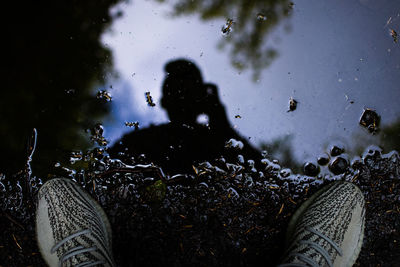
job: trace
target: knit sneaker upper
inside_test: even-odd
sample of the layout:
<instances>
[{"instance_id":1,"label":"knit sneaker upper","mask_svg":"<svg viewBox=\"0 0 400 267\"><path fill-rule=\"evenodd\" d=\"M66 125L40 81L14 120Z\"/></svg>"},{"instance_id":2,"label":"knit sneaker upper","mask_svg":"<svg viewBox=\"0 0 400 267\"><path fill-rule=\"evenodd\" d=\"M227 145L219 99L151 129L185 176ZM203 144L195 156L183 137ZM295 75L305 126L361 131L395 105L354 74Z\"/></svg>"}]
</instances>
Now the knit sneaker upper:
<instances>
[{"instance_id":1,"label":"knit sneaker upper","mask_svg":"<svg viewBox=\"0 0 400 267\"><path fill-rule=\"evenodd\" d=\"M50 266L114 266L114 262L112 257L111 238L111 229L107 218L104 212L101 208L87 193L71 180L60 178L56 178L45 183L40 190L38 194L38 205L36 217L36 228L38 244L43 257Z\"/></svg>"},{"instance_id":2,"label":"knit sneaker upper","mask_svg":"<svg viewBox=\"0 0 400 267\"><path fill-rule=\"evenodd\" d=\"M303 204L294 215L288 227L288 248L282 266L351 266L357 258L361 248L363 236L365 215L365 205L362 193L354 184L346 182L335 182L319 191Z\"/></svg>"}]
</instances>

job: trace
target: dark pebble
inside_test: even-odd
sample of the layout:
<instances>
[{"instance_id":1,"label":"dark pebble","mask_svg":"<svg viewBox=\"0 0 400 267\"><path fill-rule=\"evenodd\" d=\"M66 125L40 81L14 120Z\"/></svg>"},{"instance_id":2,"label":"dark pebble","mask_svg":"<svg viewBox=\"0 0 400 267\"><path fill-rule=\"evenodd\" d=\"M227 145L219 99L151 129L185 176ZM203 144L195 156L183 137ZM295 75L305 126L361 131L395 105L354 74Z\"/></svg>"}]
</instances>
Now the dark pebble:
<instances>
[{"instance_id":1,"label":"dark pebble","mask_svg":"<svg viewBox=\"0 0 400 267\"><path fill-rule=\"evenodd\" d=\"M344 148L339 146L340 145L333 145L331 148L330 153L332 157L338 156L345 152L345 149Z\"/></svg>"},{"instance_id":2,"label":"dark pebble","mask_svg":"<svg viewBox=\"0 0 400 267\"><path fill-rule=\"evenodd\" d=\"M365 109L360 119L359 123L366 128L367 128L370 133L375 133L378 131L380 122L380 116L373 110L368 108L366 109Z\"/></svg>"},{"instance_id":3,"label":"dark pebble","mask_svg":"<svg viewBox=\"0 0 400 267\"><path fill-rule=\"evenodd\" d=\"M329 156L327 155L322 155L318 157L317 162L319 165L324 166L328 164L329 162Z\"/></svg>"},{"instance_id":4,"label":"dark pebble","mask_svg":"<svg viewBox=\"0 0 400 267\"><path fill-rule=\"evenodd\" d=\"M329 169L332 173L336 175L344 173L348 167L348 162L344 157L338 156L329 164Z\"/></svg>"},{"instance_id":5,"label":"dark pebble","mask_svg":"<svg viewBox=\"0 0 400 267\"><path fill-rule=\"evenodd\" d=\"M311 162L306 162L303 167L304 173L305 175L314 177L318 175L320 171L320 170L319 166Z\"/></svg>"}]
</instances>

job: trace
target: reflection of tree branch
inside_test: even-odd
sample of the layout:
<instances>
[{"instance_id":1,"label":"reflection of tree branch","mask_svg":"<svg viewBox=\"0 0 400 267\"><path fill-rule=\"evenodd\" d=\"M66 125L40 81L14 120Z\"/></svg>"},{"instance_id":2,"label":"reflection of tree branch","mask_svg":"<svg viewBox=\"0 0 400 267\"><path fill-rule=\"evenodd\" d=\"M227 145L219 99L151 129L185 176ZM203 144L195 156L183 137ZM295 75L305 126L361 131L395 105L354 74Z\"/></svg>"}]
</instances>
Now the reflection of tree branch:
<instances>
[{"instance_id":1,"label":"reflection of tree branch","mask_svg":"<svg viewBox=\"0 0 400 267\"><path fill-rule=\"evenodd\" d=\"M394 123L389 125L382 128L381 142L384 149L387 151L395 150L400 151L400 117L399 119L398 119Z\"/></svg>"},{"instance_id":2,"label":"reflection of tree branch","mask_svg":"<svg viewBox=\"0 0 400 267\"><path fill-rule=\"evenodd\" d=\"M291 141L293 137L292 135L288 135L276 138L269 143L261 143L261 149L266 150L269 155L274 159L278 159L282 167L289 168L295 173L299 173L302 169L301 164L294 158L292 145Z\"/></svg>"},{"instance_id":3,"label":"reflection of tree branch","mask_svg":"<svg viewBox=\"0 0 400 267\"><path fill-rule=\"evenodd\" d=\"M104 76L112 71L111 51L102 44L101 35L119 14L110 15L109 9L121 0L57 1L47 1L19 3L10 1L9 10L17 10L12 21L7 21L5 34L7 38L3 64L5 68L2 96L0 107L0 146L5 157L0 163L0 168L3 172L12 173L23 167L26 160L22 151L27 133L36 127L41 136L32 166L35 175L39 169L46 173L55 162L62 160L64 151L89 148L91 144L82 129L95 124L108 113L109 105L95 98L93 87L104 82Z\"/></svg>"},{"instance_id":4,"label":"reflection of tree branch","mask_svg":"<svg viewBox=\"0 0 400 267\"><path fill-rule=\"evenodd\" d=\"M194 1L188 0L178 0L173 2L173 15L178 16L198 13L203 20L222 18L226 19L230 18L234 20L233 32L221 40L219 47L222 48L227 45L231 47L230 52L232 65L238 69L252 68L254 72L254 78L258 77L262 69L268 67L277 55L277 51L270 47L264 45L268 34L275 28L280 20L289 16L293 4L288 0L248 0L244 1L234 0L215 0L211 1L203 0L198 0ZM258 15L262 13L262 19L257 19ZM168 0L156 0L160 2L164 3Z\"/></svg>"},{"instance_id":5,"label":"reflection of tree branch","mask_svg":"<svg viewBox=\"0 0 400 267\"><path fill-rule=\"evenodd\" d=\"M380 130L379 134L377 136L369 134L364 134L366 133L365 129L361 129L362 131L357 132L352 138L352 145L349 152L352 155L361 155L368 145L376 144L380 146L385 153L395 150L400 151L400 117L392 123L388 125L383 126Z\"/></svg>"}]
</instances>

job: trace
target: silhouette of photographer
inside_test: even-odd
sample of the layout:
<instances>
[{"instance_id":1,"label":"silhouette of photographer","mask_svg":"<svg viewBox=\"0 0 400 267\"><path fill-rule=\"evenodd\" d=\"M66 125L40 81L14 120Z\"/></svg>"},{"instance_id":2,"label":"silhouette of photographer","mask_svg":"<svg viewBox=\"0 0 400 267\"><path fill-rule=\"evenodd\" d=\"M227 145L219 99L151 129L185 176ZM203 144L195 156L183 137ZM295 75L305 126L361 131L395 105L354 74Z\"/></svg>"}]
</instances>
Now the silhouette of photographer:
<instances>
[{"instance_id":1,"label":"silhouette of photographer","mask_svg":"<svg viewBox=\"0 0 400 267\"><path fill-rule=\"evenodd\" d=\"M170 174L192 171L192 165L198 162L212 160L222 156L230 162L236 162L237 154L241 154L247 159L259 160L261 156L259 151L254 148L232 128L227 118L225 108L220 101L216 85L203 82L201 72L193 62L183 59L178 59L167 63L165 67L166 75L163 85L161 104L166 110L170 119L170 123L150 127L140 130L136 130L125 135L109 150L110 155L117 156L118 152L122 152L126 155L131 156L145 155L147 159L162 167L164 171ZM235 153L225 147L226 142L232 138L241 141L244 145L242 150ZM205 113L208 117L208 124L202 124L197 122L198 117Z\"/></svg>"}]
</instances>

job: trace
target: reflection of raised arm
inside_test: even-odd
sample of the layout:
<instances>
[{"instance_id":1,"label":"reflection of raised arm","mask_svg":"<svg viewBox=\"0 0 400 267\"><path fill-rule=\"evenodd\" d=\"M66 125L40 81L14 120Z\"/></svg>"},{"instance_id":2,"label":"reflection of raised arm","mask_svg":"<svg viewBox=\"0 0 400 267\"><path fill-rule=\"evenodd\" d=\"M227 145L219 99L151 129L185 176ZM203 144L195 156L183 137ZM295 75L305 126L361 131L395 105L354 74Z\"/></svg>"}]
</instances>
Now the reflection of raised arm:
<instances>
[{"instance_id":1,"label":"reflection of raised arm","mask_svg":"<svg viewBox=\"0 0 400 267\"><path fill-rule=\"evenodd\" d=\"M206 83L204 85L206 94L205 99L198 103L200 107L199 108L199 113L203 113L208 115L209 119L209 125L213 130L221 129L225 129L230 126L226 113L225 107L221 102L218 95L218 89L215 84Z\"/></svg>"}]
</instances>

